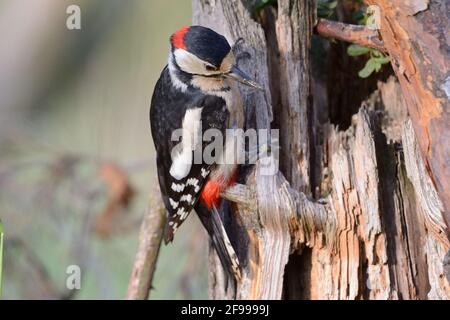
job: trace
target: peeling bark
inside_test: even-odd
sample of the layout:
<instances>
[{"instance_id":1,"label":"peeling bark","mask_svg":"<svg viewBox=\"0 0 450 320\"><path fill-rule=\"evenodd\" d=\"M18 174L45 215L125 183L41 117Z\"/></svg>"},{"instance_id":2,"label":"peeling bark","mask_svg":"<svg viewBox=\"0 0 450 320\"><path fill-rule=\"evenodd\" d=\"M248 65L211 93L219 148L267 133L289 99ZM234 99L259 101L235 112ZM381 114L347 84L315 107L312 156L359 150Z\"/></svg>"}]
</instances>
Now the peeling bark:
<instances>
[{"instance_id":1,"label":"peeling bark","mask_svg":"<svg viewBox=\"0 0 450 320\"><path fill-rule=\"evenodd\" d=\"M446 205L442 187L434 177L440 165L449 159L437 151L438 145L425 144L433 150L423 162L423 130L435 120L426 109L434 106L429 104L412 114L411 107L424 97L418 88L420 78L408 84L391 79L378 85L378 89L364 102L345 132L326 122L317 123L317 108L327 103L326 99L311 102L312 93L324 92L323 84L311 77L309 50L314 18L312 5L308 1L278 0L278 9L266 8L256 17L245 1L193 0L194 23L211 27L227 36L231 43L240 36L246 40L244 48L253 58L244 62L243 69L250 72L266 89L264 94L242 88L247 117L247 127L262 129L280 128L280 172L274 175L262 175L266 158L240 178L242 182L221 195L229 202L222 206L225 224L242 265L243 280L237 285L237 290L225 290L222 269L214 251L210 253L210 298L263 299L405 299L450 299L450 288L445 276L447 265L443 264L445 253L450 249L443 212ZM404 15L416 19L435 4L431 1L424 10L420 1L414 1ZM395 63L397 57L391 53L394 43L385 46ZM432 168L430 162L445 159ZM410 80L418 74L410 74ZM394 65L396 73L400 70Z\"/></svg>"},{"instance_id":2,"label":"peeling bark","mask_svg":"<svg viewBox=\"0 0 450 320\"><path fill-rule=\"evenodd\" d=\"M322 37L332 38L352 43L358 44L362 46L373 48L384 52L385 50L384 45L377 31L369 29L367 27L360 25L355 25L345 24L340 22L323 19L319 19L315 27L315 31Z\"/></svg>"},{"instance_id":3,"label":"peeling bark","mask_svg":"<svg viewBox=\"0 0 450 320\"><path fill-rule=\"evenodd\" d=\"M450 170L450 149L448 142L450 138L450 97L448 88L450 67L450 52L448 48L448 33L450 29L450 21L448 17L450 10L450 3L446 1L433 1L417 0L413 1L399 0L367 0L366 3L379 6L381 13L381 26L380 33L391 59L391 63L399 80L424 161L428 173L443 203L443 211L447 226L447 236L450 236L448 229L450 222Z\"/></svg>"}]
</instances>

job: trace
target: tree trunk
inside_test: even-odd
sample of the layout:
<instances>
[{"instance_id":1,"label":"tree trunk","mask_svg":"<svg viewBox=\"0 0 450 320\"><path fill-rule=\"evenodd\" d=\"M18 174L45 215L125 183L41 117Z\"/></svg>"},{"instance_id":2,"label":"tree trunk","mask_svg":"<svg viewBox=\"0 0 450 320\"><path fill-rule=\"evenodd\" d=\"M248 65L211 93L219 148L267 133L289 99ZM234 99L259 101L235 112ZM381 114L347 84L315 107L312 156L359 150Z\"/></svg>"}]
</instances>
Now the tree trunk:
<instances>
[{"instance_id":1,"label":"tree trunk","mask_svg":"<svg viewBox=\"0 0 450 320\"><path fill-rule=\"evenodd\" d=\"M391 62L401 86L423 158L427 171L430 176L442 202L444 221L450 227L450 149L449 145L450 135L450 56L448 35L450 28L450 21L448 15L450 11L450 1L422 0L409 1L405 0L367 0L367 3L378 6L381 14L381 25L380 32L391 58ZM450 235L447 227L447 237Z\"/></svg>"},{"instance_id":2,"label":"tree trunk","mask_svg":"<svg viewBox=\"0 0 450 320\"><path fill-rule=\"evenodd\" d=\"M246 128L279 129L280 152L279 159L273 154L265 156L241 178L241 183L222 194L233 206L223 205L224 221L243 268L243 277L235 291L225 287L220 263L214 252L210 252L210 298L266 299L403 299L450 298L450 286L444 274L444 255L450 248L444 214L444 198L448 196L436 181L436 175L445 174L430 167L431 162L446 160L447 145L433 145L433 152L424 155L421 133L417 134L417 124L422 124L420 113L410 117L411 102L410 87L392 77L376 85L378 89L365 99L346 130L341 130L330 122L336 103L331 104L333 89L319 72L313 69L315 56L310 54L311 38L315 21L315 7L310 1L278 0L278 9L267 7L257 14L247 0L193 0L194 23L210 27L226 36L232 44L239 36L245 39L242 50L249 51L251 58L242 62L240 66L265 88L264 94L242 88L247 117ZM269 165L279 165L280 171L273 175L266 174ZM372 87L361 80L365 89ZM325 65L325 56L319 65ZM431 158L437 153L439 159Z\"/></svg>"}]
</instances>

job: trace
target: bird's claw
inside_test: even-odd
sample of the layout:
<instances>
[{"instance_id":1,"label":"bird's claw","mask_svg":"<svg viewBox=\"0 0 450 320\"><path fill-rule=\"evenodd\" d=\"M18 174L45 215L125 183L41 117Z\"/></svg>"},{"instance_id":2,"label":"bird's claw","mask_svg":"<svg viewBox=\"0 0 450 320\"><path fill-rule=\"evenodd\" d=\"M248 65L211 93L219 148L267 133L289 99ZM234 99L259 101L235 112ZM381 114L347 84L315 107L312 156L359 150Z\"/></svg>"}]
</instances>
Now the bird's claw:
<instances>
[{"instance_id":1,"label":"bird's claw","mask_svg":"<svg viewBox=\"0 0 450 320\"><path fill-rule=\"evenodd\" d=\"M246 51L243 51L237 54L235 59L237 64L239 64L240 61L250 59L251 57L250 53Z\"/></svg>"},{"instance_id":2,"label":"bird's claw","mask_svg":"<svg viewBox=\"0 0 450 320\"><path fill-rule=\"evenodd\" d=\"M239 62L243 60L249 59L251 58L251 54L247 51L244 51L242 47L243 42L244 44L244 39L241 37L237 39L232 48L232 51L235 56L235 60L237 65L239 65Z\"/></svg>"},{"instance_id":3,"label":"bird's claw","mask_svg":"<svg viewBox=\"0 0 450 320\"><path fill-rule=\"evenodd\" d=\"M233 54L237 54L238 52L241 48L241 46L244 41L245 40L241 37L239 38L235 41L235 42L232 47L232 50Z\"/></svg>"}]
</instances>

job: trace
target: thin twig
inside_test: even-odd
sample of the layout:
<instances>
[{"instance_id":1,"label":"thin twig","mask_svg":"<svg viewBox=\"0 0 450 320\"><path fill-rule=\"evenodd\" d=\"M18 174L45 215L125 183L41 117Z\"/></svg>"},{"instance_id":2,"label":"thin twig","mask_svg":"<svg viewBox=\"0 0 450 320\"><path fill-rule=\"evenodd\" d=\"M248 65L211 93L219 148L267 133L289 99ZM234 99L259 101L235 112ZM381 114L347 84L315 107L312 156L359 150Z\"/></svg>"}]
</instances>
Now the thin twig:
<instances>
[{"instance_id":1,"label":"thin twig","mask_svg":"<svg viewBox=\"0 0 450 320\"><path fill-rule=\"evenodd\" d=\"M130 279L126 296L126 299L133 300L143 300L148 299L160 247L162 241L164 225L166 220L165 209L158 189L151 202L143 219L140 232L139 241L139 245Z\"/></svg>"},{"instance_id":2,"label":"thin twig","mask_svg":"<svg viewBox=\"0 0 450 320\"><path fill-rule=\"evenodd\" d=\"M365 26L359 25L354 25L323 19L319 19L317 24L315 28L315 31L318 35L329 38L333 38L371 48L377 49L383 52L386 52L383 41L379 38L378 31L369 29Z\"/></svg>"}]
</instances>

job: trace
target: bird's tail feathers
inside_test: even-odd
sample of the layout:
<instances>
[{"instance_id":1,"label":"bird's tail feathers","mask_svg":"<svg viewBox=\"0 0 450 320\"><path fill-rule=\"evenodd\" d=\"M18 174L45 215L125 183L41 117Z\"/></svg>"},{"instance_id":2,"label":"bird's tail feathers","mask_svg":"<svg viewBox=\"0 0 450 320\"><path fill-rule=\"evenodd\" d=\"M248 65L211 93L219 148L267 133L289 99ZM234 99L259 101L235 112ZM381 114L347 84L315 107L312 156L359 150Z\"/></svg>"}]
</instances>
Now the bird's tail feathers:
<instances>
[{"instance_id":1,"label":"bird's tail feathers","mask_svg":"<svg viewBox=\"0 0 450 320\"><path fill-rule=\"evenodd\" d=\"M241 275L239 260L226 232L218 211L214 205L213 205L211 209L206 213L201 209L197 212L199 217L209 234L214 248L219 258L227 276L232 276L236 281L240 281Z\"/></svg>"},{"instance_id":2,"label":"bird's tail feathers","mask_svg":"<svg viewBox=\"0 0 450 320\"><path fill-rule=\"evenodd\" d=\"M241 278L241 274L239 260L235 251L229 239L218 211L213 204L211 215L214 229L214 233L219 236L215 237L218 241L220 249L215 248L220 258L220 255L224 256L223 260L225 260L227 268L230 270L238 282Z\"/></svg>"}]
</instances>

